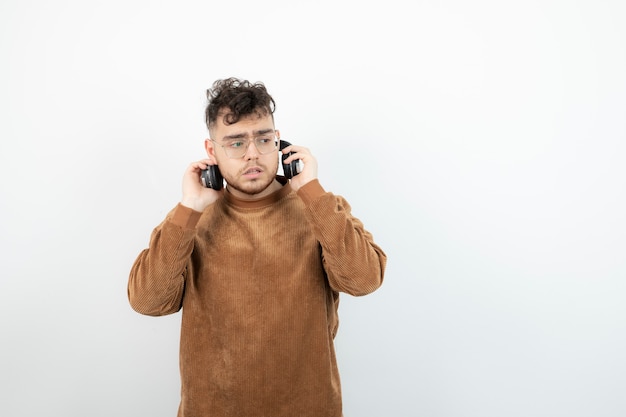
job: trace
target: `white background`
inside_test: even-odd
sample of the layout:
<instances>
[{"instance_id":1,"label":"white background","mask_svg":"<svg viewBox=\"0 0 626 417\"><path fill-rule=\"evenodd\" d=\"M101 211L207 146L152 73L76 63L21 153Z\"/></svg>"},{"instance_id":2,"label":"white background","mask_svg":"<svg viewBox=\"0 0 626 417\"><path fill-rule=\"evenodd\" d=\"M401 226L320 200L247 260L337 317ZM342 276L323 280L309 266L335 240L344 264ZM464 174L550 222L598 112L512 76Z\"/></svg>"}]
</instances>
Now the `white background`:
<instances>
[{"instance_id":1,"label":"white background","mask_svg":"<svg viewBox=\"0 0 626 417\"><path fill-rule=\"evenodd\" d=\"M345 196L389 257L385 283L379 291L364 298L343 297L337 346L347 417L569 417L626 416L626 141L626 3L621 0L432 1L153 1L3 0L0 4L0 259L0 416L174 417L179 399L178 352L179 314L160 318L144 317L130 310L125 293L129 269L153 229L179 200L182 173L189 162L203 157L205 90L218 78L235 76L264 82L277 101L276 123L284 139L309 147L318 159L320 180L327 190Z\"/></svg>"}]
</instances>

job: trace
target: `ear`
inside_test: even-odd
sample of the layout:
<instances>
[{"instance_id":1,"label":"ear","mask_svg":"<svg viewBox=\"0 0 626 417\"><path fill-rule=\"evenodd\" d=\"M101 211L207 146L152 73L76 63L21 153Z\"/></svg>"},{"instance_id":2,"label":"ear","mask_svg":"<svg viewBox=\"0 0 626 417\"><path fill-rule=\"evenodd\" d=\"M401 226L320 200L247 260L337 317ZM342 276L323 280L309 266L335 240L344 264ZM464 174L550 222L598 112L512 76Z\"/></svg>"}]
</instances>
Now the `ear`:
<instances>
[{"instance_id":1,"label":"ear","mask_svg":"<svg viewBox=\"0 0 626 417\"><path fill-rule=\"evenodd\" d=\"M280 131L276 129L275 132L276 137L279 141L280 139Z\"/></svg>"},{"instance_id":2,"label":"ear","mask_svg":"<svg viewBox=\"0 0 626 417\"><path fill-rule=\"evenodd\" d=\"M206 152L210 159L214 162L216 163L214 142L209 138L207 138L204 143Z\"/></svg>"}]
</instances>

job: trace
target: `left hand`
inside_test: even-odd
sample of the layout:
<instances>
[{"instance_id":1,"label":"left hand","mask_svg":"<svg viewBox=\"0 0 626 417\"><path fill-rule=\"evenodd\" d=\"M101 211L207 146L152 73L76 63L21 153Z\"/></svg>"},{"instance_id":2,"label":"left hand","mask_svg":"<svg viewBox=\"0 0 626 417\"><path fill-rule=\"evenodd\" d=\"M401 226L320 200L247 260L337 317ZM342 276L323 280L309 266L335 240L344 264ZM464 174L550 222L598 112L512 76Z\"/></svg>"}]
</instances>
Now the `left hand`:
<instances>
[{"instance_id":1,"label":"left hand","mask_svg":"<svg viewBox=\"0 0 626 417\"><path fill-rule=\"evenodd\" d=\"M301 172L290 180L291 187L296 191L310 181L317 179L318 171L318 167L316 158L311 153L308 148L295 145L290 145L282 150L283 154L293 152L294 154L288 157L284 162L288 164L296 160L300 160L303 167Z\"/></svg>"}]
</instances>

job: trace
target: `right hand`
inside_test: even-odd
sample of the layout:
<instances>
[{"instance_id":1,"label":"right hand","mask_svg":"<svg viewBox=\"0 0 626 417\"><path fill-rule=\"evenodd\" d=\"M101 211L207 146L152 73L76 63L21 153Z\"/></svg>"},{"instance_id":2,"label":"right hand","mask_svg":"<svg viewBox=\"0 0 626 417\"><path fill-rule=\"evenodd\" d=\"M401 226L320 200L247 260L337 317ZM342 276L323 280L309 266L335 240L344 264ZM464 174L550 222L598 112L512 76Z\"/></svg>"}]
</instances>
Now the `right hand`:
<instances>
[{"instance_id":1,"label":"right hand","mask_svg":"<svg viewBox=\"0 0 626 417\"><path fill-rule=\"evenodd\" d=\"M181 202L182 205L197 211L202 212L208 206L216 201L221 195L223 191L217 191L203 186L200 177L202 170L206 169L209 165L213 165L209 159L205 159L191 163L185 171L183 178L182 190L183 194Z\"/></svg>"}]
</instances>

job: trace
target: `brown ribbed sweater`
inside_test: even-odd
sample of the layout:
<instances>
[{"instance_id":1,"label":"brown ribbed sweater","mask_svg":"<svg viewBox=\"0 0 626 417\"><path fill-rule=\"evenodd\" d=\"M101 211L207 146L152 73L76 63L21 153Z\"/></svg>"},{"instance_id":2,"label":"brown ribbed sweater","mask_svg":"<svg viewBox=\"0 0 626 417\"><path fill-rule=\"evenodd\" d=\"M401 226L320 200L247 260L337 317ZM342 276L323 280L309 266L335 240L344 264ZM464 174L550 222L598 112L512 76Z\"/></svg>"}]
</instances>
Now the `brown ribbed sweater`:
<instances>
[{"instance_id":1,"label":"brown ribbed sweater","mask_svg":"<svg viewBox=\"0 0 626 417\"><path fill-rule=\"evenodd\" d=\"M149 247L140 253L131 270L128 287L130 305L139 313L158 316L182 311L180 350L181 389L180 417L340 417L342 413L341 392L333 342L338 326L337 310L340 292L363 296L377 289L382 283L386 257L359 220L351 215L349 204L343 198L329 193L315 180L305 185L295 194L288 184L274 194L256 201L243 201L235 198L226 190L223 197L200 213L178 204L152 233Z\"/></svg>"}]
</instances>

